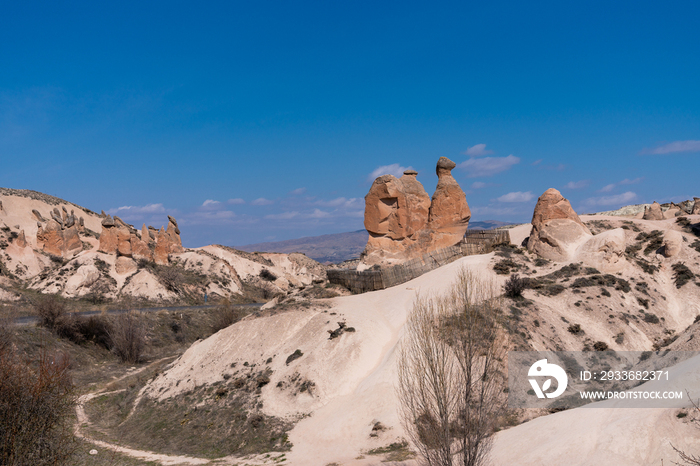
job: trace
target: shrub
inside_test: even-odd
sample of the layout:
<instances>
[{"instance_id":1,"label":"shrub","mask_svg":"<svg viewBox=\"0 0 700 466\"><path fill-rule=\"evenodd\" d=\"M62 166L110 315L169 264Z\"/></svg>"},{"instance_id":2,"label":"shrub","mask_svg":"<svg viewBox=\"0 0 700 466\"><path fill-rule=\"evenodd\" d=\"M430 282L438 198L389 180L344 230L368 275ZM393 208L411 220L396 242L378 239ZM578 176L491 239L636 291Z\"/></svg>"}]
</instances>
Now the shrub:
<instances>
[{"instance_id":1,"label":"shrub","mask_svg":"<svg viewBox=\"0 0 700 466\"><path fill-rule=\"evenodd\" d=\"M674 281L677 288L680 288L695 277L695 274L683 263L680 262L673 265L672 268L674 271Z\"/></svg>"},{"instance_id":2,"label":"shrub","mask_svg":"<svg viewBox=\"0 0 700 466\"><path fill-rule=\"evenodd\" d=\"M298 359L303 356L303 353L300 351L302 350L296 349L295 352L289 355L286 360L286 365L288 365L295 360Z\"/></svg>"},{"instance_id":3,"label":"shrub","mask_svg":"<svg viewBox=\"0 0 700 466\"><path fill-rule=\"evenodd\" d=\"M593 349L596 351L604 351L608 350L608 346L605 342L599 341L593 345Z\"/></svg>"},{"instance_id":4,"label":"shrub","mask_svg":"<svg viewBox=\"0 0 700 466\"><path fill-rule=\"evenodd\" d=\"M227 303L218 308L212 327L212 332L215 333L222 329L226 328L242 319L244 317L244 313L239 307L234 307Z\"/></svg>"},{"instance_id":5,"label":"shrub","mask_svg":"<svg viewBox=\"0 0 700 466\"><path fill-rule=\"evenodd\" d=\"M259 275L261 278L267 281L275 281L278 277L273 273L269 270L265 268L264 268L260 271Z\"/></svg>"},{"instance_id":6,"label":"shrub","mask_svg":"<svg viewBox=\"0 0 700 466\"><path fill-rule=\"evenodd\" d=\"M655 314L649 313L644 313L644 321L648 323L657 324L660 322L659 318Z\"/></svg>"},{"instance_id":7,"label":"shrub","mask_svg":"<svg viewBox=\"0 0 700 466\"><path fill-rule=\"evenodd\" d=\"M116 317L109 331L109 336L112 343L112 351L120 358L122 362L134 363L138 363L141 359L143 351L146 345L146 329L137 313L131 312L120 314Z\"/></svg>"},{"instance_id":8,"label":"shrub","mask_svg":"<svg viewBox=\"0 0 700 466\"><path fill-rule=\"evenodd\" d=\"M581 333L582 331L580 324L571 324L567 329L567 331L575 335L577 335Z\"/></svg>"},{"instance_id":9,"label":"shrub","mask_svg":"<svg viewBox=\"0 0 700 466\"><path fill-rule=\"evenodd\" d=\"M36 366L31 366L23 362L8 347L0 351L0 464L17 466L32 465L60 465L68 463L76 447L71 424L71 416L75 400L72 383L69 372L69 360L66 354L55 357L48 357L44 352Z\"/></svg>"},{"instance_id":10,"label":"shrub","mask_svg":"<svg viewBox=\"0 0 700 466\"><path fill-rule=\"evenodd\" d=\"M509 277L504 286L505 294L508 298L515 298L522 297L522 293L527 285L527 278L521 278L518 274L514 274Z\"/></svg>"},{"instance_id":11,"label":"shrub","mask_svg":"<svg viewBox=\"0 0 700 466\"><path fill-rule=\"evenodd\" d=\"M511 259L504 259L494 264L493 269L497 274L505 275L510 273L512 269L516 270L519 269L519 265Z\"/></svg>"}]
</instances>

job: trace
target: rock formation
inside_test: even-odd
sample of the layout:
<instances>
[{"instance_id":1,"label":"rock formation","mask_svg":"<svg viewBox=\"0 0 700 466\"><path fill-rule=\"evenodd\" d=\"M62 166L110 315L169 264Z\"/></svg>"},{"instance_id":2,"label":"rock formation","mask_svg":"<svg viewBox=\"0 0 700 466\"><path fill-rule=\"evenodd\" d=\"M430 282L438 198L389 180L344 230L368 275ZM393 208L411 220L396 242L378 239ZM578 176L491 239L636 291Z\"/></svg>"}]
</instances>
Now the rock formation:
<instances>
[{"instance_id":1,"label":"rock formation","mask_svg":"<svg viewBox=\"0 0 700 466\"><path fill-rule=\"evenodd\" d=\"M694 197L694 202L691 213L694 215L700 215L700 198Z\"/></svg>"},{"instance_id":2,"label":"rock formation","mask_svg":"<svg viewBox=\"0 0 700 466\"><path fill-rule=\"evenodd\" d=\"M18 237L14 240L14 244L18 246L19 248L23 248L27 246L28 242L27 244L25 233L24 230L21 230Z\"/></svg>"},{"instance_id":3,"label":"rock formation","mask_svg":"<svg viewBox=\"0 0 700 466\"><path fill-rule=\"evenodd\" d=\"M169 220L167 231L163 227L157 236L151 235L150 231L144 224L139 235L136 229L127 224L118 217L113 218L107 214L102 221L102 232L100 236L100 244L98 250L105 253L140 260L154 261L162 265L168 264L168 255L172 253L179 253L184 251L181 242L179 229L174 218L168 216Z\"/></svg>"},{"instance_id":4,"label":"rock formation","mask_svg":"<svg viewBox=\"0 0 700 466\"><path fill-rule=\"evenodd\" d=\"M645 220L663 220L664 216L660 205L655 201L650 205L652 206L645 207L643 218Z\"/></svg>"},{"instance_id":5,"label":"rock formation","mask_svg":"<svg viewBox=\"0 0 700 466\"><path fill-rule=\"evenodd\" d=\"M43 251L53 255L65 258L71 257L82 249L82 242L79 235L78 226L74 223L69 226L66 225L57 208L52 211L52 219L48 220L45 226L39 225L37 233L37 247L41 247Z\"/></svg>"},{"instance_id":6,"label":"rock formation","mask_svg":"<svg viewBox=\"0 0 700 466\"><path fill-rule=\"evenodd\" d=\"M590 231L581 221L567 199L564 198L558 190L551 188L544 192L539 198L534 211L532 221L532 228L528 242L528 251L537 253L541 257L551 260L564 261L571 258L577 247L592 237Z\"/></svg>"},{"instance_id":7,"label":"rock formation","mask_svg":"<svg viewBox=\"0 0 700 466\"><path fill-rule=\"evenodd\" d=\"M370 235L367 245L362 256L362 266L395 263L418 257L425 253L458 243L465 234L471 214L464 193L450 173L456 164L445 157L441 157L437 164L436 172L439 178L436 190L431 200L423 186L417 179L417 172L413 170L406 170L400 179L390 175L377 177L365 198L365 227Z\"/></svg>"},{"instance_id":8,"label":"rock formation","mask_svg":"<svg viewBox=\"0 0 700 466\"><path fill-rule=\"evenodd\" d=\"M683 237L681 233L677 231L673 230L668 230L664 233L663 240L663 247L662 252L665 257L672 257L678 254L681 250L683 242Z\"/></svg>"}]
</instances>

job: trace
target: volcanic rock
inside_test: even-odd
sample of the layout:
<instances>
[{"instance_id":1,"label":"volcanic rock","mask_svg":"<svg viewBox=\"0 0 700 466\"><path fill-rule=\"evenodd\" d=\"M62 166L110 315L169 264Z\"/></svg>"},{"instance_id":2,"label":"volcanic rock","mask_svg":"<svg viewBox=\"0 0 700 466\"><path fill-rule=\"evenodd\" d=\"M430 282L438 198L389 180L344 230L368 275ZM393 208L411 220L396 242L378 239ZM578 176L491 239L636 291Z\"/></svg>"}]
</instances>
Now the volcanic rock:
<instances>
[{"instance_id":1,"label":"volcanic rock","mask_svg":"<svg viewBox=\"0 0 700 466\"><path fill-rule=\"evenodd\" d=\"M14 244L20 248L23 248L27 246L27 243L24 230L21 230L18 237L13 241Z\"/></svg>"},{"instance_id":2,"label":"volcanic rock","mask_svg":"<svg viewBox=\"0 0 700 466\"><path fill-rule=\"evenodd\" d=\"M115 270L118 275L123 275L135 272L138 268L136 263L132 258L126 257L121 256L117 258L115 264Z\"/></svg>"},{"instance_id":3,"label":"volcanic rock","mask_svg":"<svg viewBox=\"0 0 700 466\"><path fill-rule=\"evenodd\" d=\"M681 233L675 230L668 230L664 233L663 240L663 247L662 252L665 257L672 257L676 255L680 252L683 242L683 237Z\"/></svg>"},{"instance_id":4,"label":"volcanic rock","mask_svg":"<svg viewBox=\"0 0 700 466\"><path fill-rule=\"evenodd\" d=\"M434 231L433 242L436 247L440 248L453 245L460 241L467 229L471 214L465 195L451 173L456 164L445 157L440 157L436 167L436 173L438 177L438 183L431 202L429 217L429 228Z\"/></svg>"},{"instance_id":5,"label":"volcanic rock","mask_svg":"<svg viewBox=\"0 0 700 466\"><path fill-rule=\"evenodd\" d=\"M454 162L442 157L438 162L436 170L439 178L436 191L431 201L423 186L417 179L417 171L407 169L399 180L392 175L384 175L376 178L365 199L365 227L370 235L367 245L362 256L361 269L372 265L395 263L414 258L431 251L458 243L462 238L467 228L470 217L470 211L463 192L450 173L455 166Z\"/></svg>"},{"instance_id":6,"label":"volcanic rock","mask_svg":"<svg viewBox=\"0 0 700 466\"><path fill-rule=\"evenodd\" d=\"M645 207L643 218L645 220L663 220L664 216L660 205L655 201L650 205L652 206Z\"/></svg>"},{"instance_id":7,"label":"volcanic rock","mask_svg":"<svg viewBox=\"0 0 700 466\"><path fill-rule=\"evenodd\" d=\"M557 261L565 261L571 258L579 246L591 237L590 231L581 221L567 199L564 198L558 190L550 188L539 198L534 211L532 221L532 228L527 246L529 251L533 252L546 259Z\"/></svg>"}]
</instances>

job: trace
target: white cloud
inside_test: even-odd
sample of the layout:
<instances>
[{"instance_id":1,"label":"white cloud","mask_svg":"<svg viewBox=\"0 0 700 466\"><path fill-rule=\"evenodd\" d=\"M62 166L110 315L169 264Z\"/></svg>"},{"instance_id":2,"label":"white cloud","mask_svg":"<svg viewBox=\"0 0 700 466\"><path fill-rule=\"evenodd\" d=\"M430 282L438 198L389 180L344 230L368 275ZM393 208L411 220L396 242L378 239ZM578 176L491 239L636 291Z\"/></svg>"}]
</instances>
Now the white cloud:
<instances>
[{"instance_id":1,"label":"white cloud","mask_svg":"<svg viewBox=\"0 0 700 466\"><path fill-rule=\"evenodd\" d=\"M544 159L539 159L531 163L531 165L535 166L540 164L543 160Z\"/></svg>"},{"instance_id":2,"label":"white cloud","mask_svg":"<svg viewBox=\"0 0 700 466\"><path fill-rule=\"evenodd\" d=\"M471 184L471 189L482 189L488 186L489 186L489 184L484 182L475 182Z\"/></svg>"},{"instance_id":3,"label":"white cloud","mask_svg":"<svg viewBox=\"0 0 700 466\"><path fill-rule=\"evenodd\" d=\"M657 147L653 149L646 149L641 153L656 154L667 154L683 152L700 152L700 140L686 140L684 141L676 141Z\"/></svg>"},{"instance_id":4,"label":"white cloud","mask_svg":"<svg viewBox=\"0 0 700 466\"><path fill-rule=\"evenodd\" d=\"M616 195L591 198L589 198L583 201L583 204L589 206L602 206L621 205L629 203L637 198L637 194L633 192L629 191L624 193Z\"/></svg>"},{"instance_id":5,"label":"white cloud","mask_svg":"<svg viewBox=\"0 0 700 466\"><path fill-rule=\"evenodd\" d=\"M481 156L486 155L493 154L492 150L485 150L486 144L477 144L471 147L470 147L466 150L464 154L466 155L473 156Z\"/></svg>"},{"instance_id":6,"label":"white cloud","mask_svg":"<svg viewBox=\"0 0 700 466\"><path fill-rule=\"evenodd\" d=\"M291 211L289 212L285 212L278 214L270 214L265 216L266 219L275 220L289 220L299 216L299 212L297 211Z\"/></svg>"},{"instance_id":7,"label":"white cloud","mask_svg":"<svg viewBox=\"0 0 700 466\"><path fill-rule=\"evenodd\" d=\"M361 206L364 207L364 201L358 198L352 198L348 199L344 197L334 199L330 200L320 200L315 202L315 204L326 207L349 208L356 208Z\"/></svg>"},{"instance_id":8,"label":"white cloud","mask_svg":"<svg viewBox=\"0 0 700 466\"><path fill-rule=\"evenodd\" d=\"M383 166L377 168L368 175L367 179L368 183L374 181L377 177L388 174L394 175L397 178L402 176L404 171L408 170L413 168L411 166L407 167L400 166L398 163L394 163L394 164Z\"/></svg>"},{"instance_id":9,"label":"white cloud","mask_svg":"<svg viewBox=\"0 0 700 466\"><path fill-rule=\"evenodd\" d=\"M274 203L274 201L266 199L267 198L258 198L251 202L251 205L259 206L263 206L270 205Z\"/></svg>"},{"instance_id":10,"label":"white cloud","mask_svg":"<svg viewBox=\"0 0 700 466\"><path fill-rule=\"evenodd\" d=\"M201 207L202 209L209 210L215 210L221 208L222 204L221 202L214 200L208 199L203 202L203 203Z\"/></svg>"},{"instance_id":11,"label":"white cloud","mask_svg":"<svg viewBox=\"0 0 700 466\"><path fill-rule=\"evenodd\" d=\"M308 216L311 218L326 218L331 217L331 213L323 211L319 209L314 209L313 213L312 213Z\"/></svg>"},{"instance_id":12,"label":"white cloud","mask_svg":"<svg viewBox=\"0 0 700 466\"><path fill-rule=\"evenodd\" d=\"M576 182L571 181L565 185L565 188L574 190L579 189L581 189L589 185L589 180L581 180Z\"/></svg>"},{"instance_id":13,"label":"white cloud","mask_svg":"<svg viewBox=\"0 0 700 466\"><path fill-rule=\"evenodd\" d=\"M501 196L496 199L500 202L527 202L534 198L533 192L527 191L529 192L511 192Z\"/></svg>"},{"instance_id":14,"label":"white cloud","mask_svg":"<svg viewBox=\"0 0 700 466\"><path fill-rule=\"evenodd\" d=\"M245 204L245 202L243 199L239 198L234 198L232 199L226 200L227 204L236 205Z\"/></svg>"},{"instance_id":15,"label":"white cloud","mask_svg":"<svg viewBox=\"0 0 700 466\"><path fill-rule=\"evenodd\" d=\"M632 180L628 179L625 179L619 182L620 185L624 185L635 184L641 182L643 179L643 177L639 177Z\"/></svg>"},{"instance_id":16,"label":"white cloud","mask_svg":"<svg viewBox=\"0 0 700 466\"><path fill-rule=\"evenodd\" d=\"M642 181L644 177L639 177L631 180L626 178L616 184L615 183L609 184L600 189L598 192L610 192L618 185L627 185L636 184Z\"/></svg>"},{"instance_id":17,"label":"white cloud","mask_svg":"<svg viewBox=\"0 0 700 466\"><path fill-rule=\"evenodd\" d=\"M155 204L148 204L144 206L124 206L113 209L108 210L107 213L112 214L121 214L119 215L128 214L143 214L164 213L165 211L164 207L162 203Z\"/></svg>"},{"instance_id":18,"label":"white cloud","mask_svg":"<svg viewBox=\"0 0 700 466\"><path fill-rule=\"evenodd\" d=\"M511 155L504 157L495 157L471 158L459 164L458 167L468 172L468 177L484 177L491 176L509 169L514 165L520 163L520 158Z\"/></svg>"},{"instance_id":19,"label":"white cloud","mask_svg":"<svg viewBox=\"0 0 700 466\"><path fill-rule=\"evenodd\" d=\"M303 194L308 190L304 187L302 187L291 191L289 194L292 195L299 195Z\"/></svg>"}]
</instances>

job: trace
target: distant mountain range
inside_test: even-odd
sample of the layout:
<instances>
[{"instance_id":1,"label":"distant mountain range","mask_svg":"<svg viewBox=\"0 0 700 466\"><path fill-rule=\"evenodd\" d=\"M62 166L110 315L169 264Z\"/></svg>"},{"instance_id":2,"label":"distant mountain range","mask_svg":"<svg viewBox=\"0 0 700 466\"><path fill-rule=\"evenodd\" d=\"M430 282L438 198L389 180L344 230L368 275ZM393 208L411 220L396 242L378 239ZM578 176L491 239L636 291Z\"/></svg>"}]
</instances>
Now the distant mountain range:
<instances>
[{"instance_id":1,"label":"distant mountain range","mask_svg":"<svg viewBox=\"0 0 700 466\"><path fill-rule=\"evenodd\" d=\"M243 246L236 246L237 249L249 252L273 252L286 253L299 252L321 263L338 263L347 260L359 258L360 253L364 250L369 236L365 229L357 231L308 237L276 242L268 242L251 244ZM509 223L492 220L477 222L470 222L469 229L475 230L482 229L492 229L502 226L509 225Z\"/></svg>"}]
</instances>

